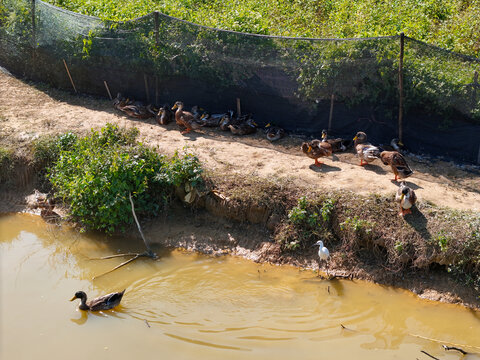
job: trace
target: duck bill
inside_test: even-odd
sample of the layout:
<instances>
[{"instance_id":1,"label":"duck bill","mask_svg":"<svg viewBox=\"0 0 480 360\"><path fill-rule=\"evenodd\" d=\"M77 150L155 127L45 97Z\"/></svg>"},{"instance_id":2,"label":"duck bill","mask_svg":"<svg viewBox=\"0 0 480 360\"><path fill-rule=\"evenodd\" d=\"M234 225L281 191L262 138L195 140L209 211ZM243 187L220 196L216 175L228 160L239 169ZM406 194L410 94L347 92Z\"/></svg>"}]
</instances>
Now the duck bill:
<instances>
[{"instance_id":1,"label":"duck bill","mask_svg":"<svg viewBox=\"0 0 480 360\"><path fill-rule=\"evenodd\" d=\"M358 137L356 135L353 139L354 141L357 140Z\"/></svg>"},{"instance_id":2,"label":"duck bill","mask_svg":"<svg viewBox=\"0 0 480 360\"><path fill-rule=\"evenodd\" d=\"M325 139L326 138L326 134L324 133L322 133L322 139Z\"/></svg>"},{"instance_id":3,"label":"duck bill","mask_svg":"<svg viewBox=\"0 0 480 360\"><path fill-rule=\"evenodd\" d=\"M74 296L68 301L74 301L76 298L76 296Z\"/></svg>"},{"instance_id":4,"label":"duck bill","mask_svg":"<svg viewBox=\"0 0 480 360\"><path fill-rule=\"evenodd\" d=\"M175 104L172 108L171 110L173 110L177 109L177 105Z\"/></svg>"}]
</instances>

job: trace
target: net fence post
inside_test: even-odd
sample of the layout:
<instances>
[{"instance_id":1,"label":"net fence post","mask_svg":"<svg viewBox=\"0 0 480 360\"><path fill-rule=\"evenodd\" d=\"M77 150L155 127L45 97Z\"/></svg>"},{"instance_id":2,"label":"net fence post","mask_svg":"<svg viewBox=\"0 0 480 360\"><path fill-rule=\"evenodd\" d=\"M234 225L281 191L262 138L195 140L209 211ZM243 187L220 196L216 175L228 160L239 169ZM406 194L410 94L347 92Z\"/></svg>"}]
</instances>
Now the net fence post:
<instances>
[{"instance_id":1,"label":"net fence post","mask_svg":"<svg viewBox=\"0 0 480 360\"><path fill-rule=\"evenodd\" d=\"M403 76L403 71L404 49L404 34L403 31L400 35L400 54L399 58L398 79L399 102L398 125L398 137L400 142L404 141L403 140L403 105L404 99Z\"/></svg>"},{"instance_id":2,"label":"net fence post","mask_svg":"<svg viewBox=\"0 0 480 360\"><path fill-rule=\"evenodd\" d=\"M159 15L158 11L155 11L154 15L155 23L155 27L154 31L155 37L155 44L157 48L157 52L158 51L159 43ZM155 74L155 105L159 105L159 93L158 80L158 76L159 75Z\"/></svg>"},{"instance_id":3,"label":"net fence post","mask_svg":"<svg viewBox=\"0 0 480 360\"><path fill-rule=\"evenodd\" d=\"M36 0L31 0L31 11L32 31L32 63L31 74L31 78L34 73L35 75L36 63L36 18L35 20L36 12Z\"/></svg>"},{"instance_id":4,"label":"net fence post","mask_svg":"<svg viewBox=\"0 0 480 360\"><path fill-rule=\"evenodd\" d=\"M330 132L332 127L333 110L334 106L334 99L335 97L333 93L331 96L330 110L329 114L328 127L328 132Z\"/></svg>"}]
</instances>

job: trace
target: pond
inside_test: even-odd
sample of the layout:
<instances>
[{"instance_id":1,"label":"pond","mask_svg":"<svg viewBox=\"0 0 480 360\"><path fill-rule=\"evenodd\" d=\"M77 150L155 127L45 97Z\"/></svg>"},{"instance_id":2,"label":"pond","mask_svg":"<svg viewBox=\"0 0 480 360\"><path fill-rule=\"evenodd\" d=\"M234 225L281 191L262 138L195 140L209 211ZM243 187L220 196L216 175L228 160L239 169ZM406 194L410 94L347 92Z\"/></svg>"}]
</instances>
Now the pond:
<instances>
[{"instance_id":1,"label":"pond","mask_svg":"<svg viewBox=\"0 0 480 360\"><path fill-rule=\"evenodd\" d=\"M0 359L40 359L61 358L144 359L148 358L195 359L227 358L232 359L263 359L270 357L277 359L430 359L422 350L441 359L459 359L463 356L455 351L444 351L441 344L456 344L471 353L463 359L480 359L480 313L457 306L421 300L406 291L359 281L323 280L310 270L259 264L231 256L214 257L170 249L158 249L159 260L143 259L97 279L91 279L120 263L123 259L96 260L92 258L123 252L143 250L141 239L123 239L80 233L66 227L61 228L46 224L40 217L26 214L0 215L1 297ZM77 290L83 290L91 297L126 289L121 305L113 310L97 313L83 312L77 309L79 301L68 301Z\"/></svg>"}]
</instances>

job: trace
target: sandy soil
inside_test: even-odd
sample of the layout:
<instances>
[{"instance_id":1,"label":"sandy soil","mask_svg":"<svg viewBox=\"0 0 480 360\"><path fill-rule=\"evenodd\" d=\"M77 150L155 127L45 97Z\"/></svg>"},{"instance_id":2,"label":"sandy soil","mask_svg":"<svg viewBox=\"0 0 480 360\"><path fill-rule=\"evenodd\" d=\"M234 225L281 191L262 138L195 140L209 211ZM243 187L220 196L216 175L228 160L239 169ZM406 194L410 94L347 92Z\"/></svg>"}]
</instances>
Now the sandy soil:
<instances>
[{"instance_id":1,"label":"sandy soil","mask_svg":"<svg viewBox=\"0 0 480 360\"><path fill-rule=\"evenodd\" d=\"M218 129L206 128L196 132L184 135L180 134L177 125L173 123L163 127L156 124L153 119L142 121L126 117L113 108L110 101L88 97L78 96L33 84L27 84L0 71L0 145L15 143L20 149L42 134L50 134L70 131L85 133L91 128L98 128L109 122L128 127L138 127L144 142L170 154L188 145L210 169L217 169L222 171L248 173L264 177L289 178L307 185L329 189L347 189L363 194L369 193L392 194L396 191L397 187L390 169L379 161L364 167L358 166L358 160L353 153L340 153L324 160L325 165L320 169L312 166L313 161L305 156L300 149L302 139L288 136L274 143L270 143L259 130L254 136L239 137ZM466 171L453 163L441 162L429 162L411 157L406 157L415 173L408 179L408 183L414 188L420 200L457 209L467 209L480 211L480 172ZM352 129L352 138L355 133L362 129Z\"/></svg>"}]
</instances>

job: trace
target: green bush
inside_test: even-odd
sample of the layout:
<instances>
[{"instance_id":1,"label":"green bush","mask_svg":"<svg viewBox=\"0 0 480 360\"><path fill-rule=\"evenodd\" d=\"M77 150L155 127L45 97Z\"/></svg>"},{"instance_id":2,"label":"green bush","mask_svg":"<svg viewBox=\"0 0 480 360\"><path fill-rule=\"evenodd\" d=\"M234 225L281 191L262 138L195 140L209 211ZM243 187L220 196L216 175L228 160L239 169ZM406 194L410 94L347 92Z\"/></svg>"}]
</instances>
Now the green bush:
<instances>
[{"instance_id":1,"label":"green bush","mask_svg":"<svg viewBox=\"0 0 480 360\"><path fill-rule=\"evenodd\" d=\"M287 215L288 221L282 224L276 236L277 241L281 243L287 250L295 250L299 248L305 248L315 241L319 239L325 240L325 238L331 237L331 216L335 207L336 200L329 198L323 198L312 200L307 199L304 195L298 200L298 204L289 211Z\"/></svg>"},{"instance_id":2,"label":"green bush","mask_svg":"<svg viewBox=\"0 0 480 360\"><path fill-rule=\"evenodd\" d=\"M69 204L71 213L86 228L101 230L111 233L119 229L124 230L133 220L129 198L130 193L135 203L135 210L138 215L149 216L156 215L162 206L168 203L175 187L185 182L189 182L198 186L202 181L200 164L192 154L186 154L181 158L177 153L171 160L136 141L138 130L123 130L114 125L109 124L100 131L93 130L89 136L77 139L70 149L60 151L59 157L48 174L57 196L61 197Z\"/></svg>"}]
</instances>

